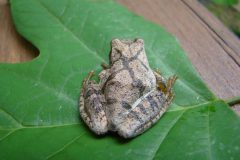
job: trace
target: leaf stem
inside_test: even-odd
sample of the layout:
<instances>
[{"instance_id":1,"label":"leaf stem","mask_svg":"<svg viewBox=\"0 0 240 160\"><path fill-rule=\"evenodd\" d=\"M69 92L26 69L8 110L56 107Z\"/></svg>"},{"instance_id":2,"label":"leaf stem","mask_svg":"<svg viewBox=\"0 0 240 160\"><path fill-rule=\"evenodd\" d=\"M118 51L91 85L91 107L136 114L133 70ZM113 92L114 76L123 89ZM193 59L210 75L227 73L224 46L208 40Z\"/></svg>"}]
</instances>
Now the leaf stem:
<instances>
[{"instance_id":1,"label":"leaf stem","mask_svg":"<svg viewBox=\"0 0 240 160\"><path fill-rule=\"evenodd\" d=\"M239 96L232 98L228 100L225 100L225 101L228 105L232 106L236 104L240 104L240 96Z\"/></svg>"}]
</instances>

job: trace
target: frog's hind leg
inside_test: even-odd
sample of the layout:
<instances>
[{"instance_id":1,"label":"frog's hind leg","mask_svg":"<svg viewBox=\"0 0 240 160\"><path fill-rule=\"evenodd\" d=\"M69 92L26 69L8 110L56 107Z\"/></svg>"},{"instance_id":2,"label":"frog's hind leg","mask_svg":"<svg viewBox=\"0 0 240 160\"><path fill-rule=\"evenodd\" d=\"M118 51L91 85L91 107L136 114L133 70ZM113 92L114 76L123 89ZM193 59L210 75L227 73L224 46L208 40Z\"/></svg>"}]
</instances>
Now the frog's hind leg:
<instances>
[{"instance_id":1,"label":"frog's hind leg","mask_svg":"<svg viewBox=\"0 0 240 160\"><path fill-rule=\"evenodd\" d=\"M155 124L160 117L165 113L169 106L172 100L174 95L173 94L172 87L176 79L176 77L174 76L168 79L166 83L165 82L162 78L161 76L160 76L156 78L159 84L161 79L161 87L164 86L164 87L163 91L159 86L155 89L144 95L134 102L129 108L131 108L126 113L122 113L125 120L120 124L117 130L118 130L119 135L120 135L126 138L130 138L136 136L140 134L149 128L154 124Z\"/></svg>"},{"instance_id":2,"label":"frog's hind leg","mask_svg":"<svg viewBox=\"0 0 240 160\"><path fill-rule=\"evenodd\" d=\"M91 130L97 134L103 134L107 132L108 131L107 124L107 119L106 117L104 105L105 101L103 94L101 93L101 89L99 84L97 84L93 81L90 81L91 76L92 78L93 72L90 72L87 78L84 79L81 92L80 99L80 104L79 111L80 109L80 114L85 123L88 125Z\"/></svg>"},{"instance_id":3,"label":"frog's hind leg","mask_svg":"<svg viewBox=\"0 0 240 160\"><path fill-rule=\"evenodd\" d=\"M164 94L160 91L156 90L152 91L147 95L145 95L139 100L138 104L135 104L131 105L131 109L125 113L123 113L124 119L124 120L119 126L117 130L118 130L118 134L126 138L130 138L136 136L140 134L152 126L163 114L167 109L169 104L167 99Z\"/></svg>"}]
</instances>

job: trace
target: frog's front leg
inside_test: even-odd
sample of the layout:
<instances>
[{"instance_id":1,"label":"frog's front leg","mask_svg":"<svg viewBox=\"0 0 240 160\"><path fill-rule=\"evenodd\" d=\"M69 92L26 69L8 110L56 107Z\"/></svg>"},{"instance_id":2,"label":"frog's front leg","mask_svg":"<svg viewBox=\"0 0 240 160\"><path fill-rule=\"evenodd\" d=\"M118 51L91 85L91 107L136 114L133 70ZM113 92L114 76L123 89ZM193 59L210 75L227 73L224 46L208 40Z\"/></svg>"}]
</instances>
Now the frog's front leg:
<instances>
[{"instance_id":1,"label":"frog's front leg","mask_svg":"<svg viewBox=\"0 0 240 160\"><path fill-rule=\"evenodd\" d=\"M160 77L156 77L157 81L157 83L162 85L161 86L161 87L158 86L138 99L132 104L130 105L129 103L129 108L130 108L127 112L123 113L123 118L125 115L125 121L120 124L117 130L118 130L119 135L120 135L126 138L130 138L140 134L149 128L154 124L155 124L160 117L164 114L169 106L169 104L172 100L173 96L172 89L172 87L176 79L175 75L167 80L166 84L163 79L159 76ZM166 88L163 92L161 89L162 86L165 86Z\"/></svg>"},{"instance_id":2,"label":"frog's front leg","mask_svg":"<svg viewBox=\"0 0 240 160\"><path fill-rule=\"evenodd\" d=\"M90 72L87 78L84 79L80 97L80 106L79 111L80 109L80 114L82 118L92 131L99 135L102 134L106 133L108 130L108 124L104 106L105 100L105 98L101 91L101 83L97 85L94 81L90 81L91 76L92 78L93 72Z\"/></svg>"}]
</instances>

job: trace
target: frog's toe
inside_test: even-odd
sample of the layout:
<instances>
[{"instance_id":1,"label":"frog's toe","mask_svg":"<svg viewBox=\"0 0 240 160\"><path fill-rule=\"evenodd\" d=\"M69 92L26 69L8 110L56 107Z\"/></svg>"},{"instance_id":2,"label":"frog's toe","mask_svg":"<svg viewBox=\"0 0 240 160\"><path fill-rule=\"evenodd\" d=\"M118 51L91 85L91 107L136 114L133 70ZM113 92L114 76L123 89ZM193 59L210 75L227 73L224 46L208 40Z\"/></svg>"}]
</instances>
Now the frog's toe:
<instances>
[{"instance_id":1,"label":"frog's toe","mask_svg":"<svg viewBox=\"0 0 240 160\"><path fill-rule=\"evenodd\" d=\"M131 129L126 127L121 127L120 129L119 127L118 133L119 135L125 138L131 138L137 135L134 134L134 130Z\"/></svg>"},{"instance_id":2,"label":"frog's toe","mask_svg":"<svg viewBox=\"0 0 240 160\"><path fill-rule=\"evenodd\" d=\"M100 135L105 134L108 130L107 124L107 120L100 120L102 121L97 121L93 122L92 127L89 128L98 135Z\"/></svg>"},{"instance_id":3,"label":"frog's toe","mask_svg":"<svg viewBox=\"0 0 240 160\"><path fill-rule=\"evenodd\" d=\"M134 118L130 116L131 117L126 117L125 121L118 126L117 130L119 135L125 138L131 138L136 136L142 133L143 132L136 132L141 125L142 127L143 122L135 119Z\"/></svg>"}]
</instances>

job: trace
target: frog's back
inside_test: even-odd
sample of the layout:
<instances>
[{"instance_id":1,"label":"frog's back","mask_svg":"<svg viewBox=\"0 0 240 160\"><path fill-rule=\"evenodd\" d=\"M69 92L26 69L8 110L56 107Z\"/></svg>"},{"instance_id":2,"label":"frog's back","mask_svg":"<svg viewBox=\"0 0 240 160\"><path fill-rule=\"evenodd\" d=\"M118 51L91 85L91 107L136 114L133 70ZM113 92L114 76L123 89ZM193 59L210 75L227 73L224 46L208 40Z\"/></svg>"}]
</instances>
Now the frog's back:
<instances>
[{"instance_id":1,"label":"frog's back","mask_svg":"<svg viewBox=\"0 0 240 160\"><path fill-rule=\"evenodd\" d=\"M106 100L107 104L107 108L106 110L108 118L111 122L113 126L117 126L118 124L122 122L122 118L121 114L123 114L129 110L134 102L142 96L147 93L151 91L156 85L156 80L154 75L148 63L145 53L144 48L140 48L137 53L134 54L137 56L131 57L126 57L122 56L119 60L115 61L112 65L110 69L111 74L106 83L104 90Z\"/></svg>"}]
</instances>

